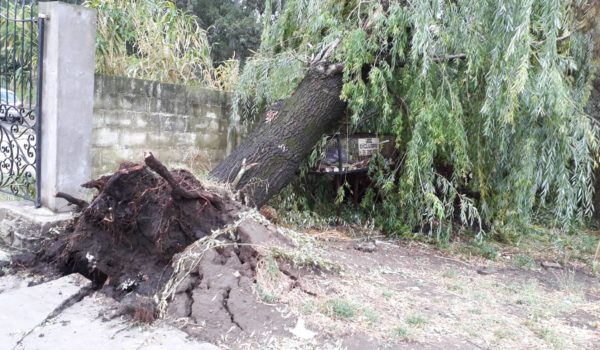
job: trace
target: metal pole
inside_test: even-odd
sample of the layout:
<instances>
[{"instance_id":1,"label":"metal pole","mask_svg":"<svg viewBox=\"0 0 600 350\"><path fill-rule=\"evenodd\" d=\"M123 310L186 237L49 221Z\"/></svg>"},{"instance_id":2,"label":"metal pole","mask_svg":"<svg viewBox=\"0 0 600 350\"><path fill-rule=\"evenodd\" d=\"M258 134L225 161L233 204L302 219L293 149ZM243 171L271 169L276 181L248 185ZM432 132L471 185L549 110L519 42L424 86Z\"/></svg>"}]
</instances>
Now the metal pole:
<instances>
[{"instance_id":1,"label":"metal pole","mask_svg":"<svg viewBox=\"0 0 600 350\"><path fill-rule=\"evenodd\" d=\"M342 151L341 149L340 134L338 133L334 136L336 137L337 145L338 160L339 168L339 172L342 173L343 171Z\"/></svg>"},{"instance_id":2,"label":"metal pole","mask_svg":"<svg viewBox=\"0 0 600 350\"><path fill-rule=\"evenodd\" d=\"M42 94L43 78L44 38L44 18L41 14L37 19L38 29L38 62L37 73L38 77L37 81L36 108L36 140L37 144L36 163L36 189L35 208L41 208L41 167L42 145L42 104L43 98Z\"/></svg>"}]
</instances>

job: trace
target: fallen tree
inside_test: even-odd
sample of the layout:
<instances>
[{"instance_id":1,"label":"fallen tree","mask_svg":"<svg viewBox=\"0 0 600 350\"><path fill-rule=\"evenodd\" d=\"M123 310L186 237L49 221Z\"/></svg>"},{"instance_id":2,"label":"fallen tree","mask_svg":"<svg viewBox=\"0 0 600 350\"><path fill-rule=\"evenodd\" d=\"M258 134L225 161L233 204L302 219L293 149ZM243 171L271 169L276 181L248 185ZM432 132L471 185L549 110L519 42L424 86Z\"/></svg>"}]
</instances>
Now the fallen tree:
<instances>
[{"instance_id":1,"label":"fallen tree","mask_svg":"<svg viewBox=\"0 0 600 350\"><path fill-rule=\"evenodd\" d=\"M460 218L463 222L478 220L480 215L500 225L514 217L529 219L539 192L561 220L568 221L587 210L591 194L587 190L591 176L591 129L573 96L586 87L566 85L578 72L563 72L556 63L570 53L567 47L562 53L529 40L517 40L518 47L510 49L516 29L501 25L491 25L495 18L514 17L515 23L533 21L535 26L556 25L556 21L543 21L511 1L507 16L490 16L504 8L502 0L491 6L477 2L463 3L455 12L412 7L401 2L375 1L352 9L316 0L306 0L311 6L299 6L299 1L288 1L288 15L282 16L270 33L278 40L267 40L262 53L270 53L273 60L291 52L304 56L318 52L296 77L280 74L294 88L281 105L270 109L244 142L209 174L221 184L210 188L185 170L170 171L149 153L142 164L125 163L114 173L83 185L99 191L90 203L59 193L81 210L68 233L57 237L43 248L38 261L52 262L65 273L80 272L94 280L95 286L120 299L132 292L154 297L151 314L187 317L214 328L216 337L231 328L252 331L253 324L242 324L233 311L241 305L252 306L242 312L270 315L272 310L254 305L252 282L261 247L290 244L250 208L262 205L293 179L299 166L323 134L331 131L347 111L358 121L367 110L373 109L377 117L369 122L375 131L396 133L396 145L406 156L400 167L379 169L380 206L370 205L379 225L391 230L422 222L439 223L452 218L455 200L461 197ZM520 66L536 53L559 79L547 81L542 66L536 66L516 93L508 88L519 83ZM480 52L461 44L479 40L482 36L493 44ZM434 158L446 162L453 171L446 177L435 171ZM464 187L482 194L480 199L463 198L457 189ZM470 22L473 13L486 17L490 28ZM308 32L309 42L298 42L293 35ZM551 36L544 39L558 45L569 40ZM544 81L561 94L547 94ZM472 34L460 30L468 24L475 26ZM309 7L328 16L305 13ZM550 8L547 12L561 15L562 8ZM543 28L540 32L555 32L562 28ZM490 53L509 52L507 59ZM282 321L265 315L270 323ZM329 17L327 24L314 22ZM432 28L443 36L427 32ZM278 99L269 96L263 103ZM547 99L531 99L539 94Z\"/></svg>"},{"instance_id":2,"label":"fallen tree","mask_svg":"<svg viewBox=\"0 0 600 350\"><path fill-rule=\"evenodd\" d=\"M290 1L284 15L266 31L263 47L255 59L248 62L239 89L252 86L257 90L296 63L303 68L278 76L288 82L290 92L279 106L266 111L259 124L236 150L210 173L212 178L226 185L233 193L225 196L209 191L187 171L170 172L151 155L145 159L145 165L124 164L115 174L85 184L99 193L90 204L70 198L82 210L72 233L52 255L60 256L63 263L75 266L85 260L117 286L134 276L124 277L127 261L154 266L153 272L192 243L234 222L248 207L261 206L294 178L297 169L323 134L329 132L347 112L359 120L364 112L373 108L376 116L369 124L376 130L391 128L397 136L396 145L406 156L398 168L377 170L383 175L377 180L382 206L365 205L386 229L429 222L436 224L454 217L454 203L460 198L460 218L464 223L485 217L502 223L509 216L533 210L537 194L541 191L563 220L585 213L591 195L587 189L591 176L589 125L574 100L567 110L525 103L538 85L524 85L516 96L502 89L513 81L514 64L504 67L506 72L493 70L506 62L472 50L456 41L439 41L437 36L423 37L426 19L430 18L440 31L453 38L471 40L471 35L482 35L490 40L494 52L510 45L514 30L503 26L475 27L474 34L461 32L461 23L472 21L471 12L481 15L481 21L492 21L490 14L503 8L502 1L487 7L476 2L462 4L453 12L438 11L439 20L428 8L413 7L400 2L374 2L349 9L314 0L306 0L311 6L299 6L297 1ZM525 50L531 43L550 65L569 53L555 52L523 39L508 63L530 58L531 53ZM555 23L542 21L514 3L509 6L507 16L539 26ZM155 289L160 283L154 276L145 281L143 277L138 286L140 291ZM434 158L446 163L453 171L445 177L434 170ZM579 91L586 85L567 86L560 80L552 80L554 90ZM541 121L536 133L512 133L512 129L526 130L530 119ZM506 148L508 141L534 159L525 166L524 158ZM553 166L548 166L544 153L534 152L536 144L554 154ZM123 250L115 259L96 259L115 253L105 242L113 242ZM558 46L575 39L563 36L546 38ZM479 199L468 198L459 192L462 187L481 194ZM333 21L322 23L307 7L326 15ZM296 32L309 33L306 43L291 39ZM529 80L544 79L543 73L536 65ZM257 76L248 73L262 64L270 67ZM585 72L555 72L558 76L580 74L585 82ZM473 65L488 74L470 76ZM540 110L554 110L547 118L537 118ZM512 122L504 116L527 110ZM272 63L283 57L294 57L280 65ZM567 9L547 8L557 16ZM559 186L561 192L550 202L550 197ZM136 273L143 276L156 274L141 270ZM574 161L580 166L576 170L568 166ZM541 32L561 29L543 27ZM570 147L575 139L581 144L577 147ZM275 95L261 97L267 102ZM556 128L570 132L557 134ZM551 101L559 95L545 96ZM479 106L474 111L467 103ZM519 181L531 177L536 181ZM284 90L285 84L274 84Z\"/></svg>"},{"instance_id":3,"label":"fallen tree","mask_svg":"<svg viewBox=\"0 0 600 350\"><path fill-rule=\"evenodd\" d=\"M321 61L313 64L290 98L283 101L282 105L268 110L264 119L227 158L217 165L209 174L219 182L232 184L233 188L243 195L243 201L249 205L260 207L293 180L299 167L323 135L333 129L344 116L347 104L340 99L342 87L342 65Z\"/></svg>"},{"instance_id":4,"label":"fallen tree","mask_svg":"<svg viewBox=\"0 0 600 350\"><path fill-rule=\"evenodd\" d=\"M465 227L489 227L490 231L521 232L520 225L527 225L540 209L553 212L554 224L564 228L590 214L593 200L593 155L596 149L595 129L583 112L591 77L592 42L579 21L593 14L594 2L500 1L483 2L467 1L407 2L403 1L327 2L316 0L290 0L281 8L272 9L267 1L267 18L276 18L266 23L260 50L246 62L234 98L234 120L251 120L262 107L289 96L293 102L285 102L281 123L293 121L287 130L262 124L242 146L212 172L216 179L234 182L235 188L247 191L261 181L249 202L260 205L293 177L293 169L315 138L314 126L323 127L319 132L327 132L330 119L340 118L343 114L305 115L301 111L320 110L320 102L335 103L332 96L318 96L321 83L307 78L314 77L313 59L328 51L327 58L341 68L342 83L339 95L347 107L350 132L354 129L394 135L401 160L391 167L384 163L371 168L373 188L369 189L361 206L364 217L385 231L396 232L420 226L435 228L437 238L449 237L457 217ZM440 164L452 171L447 175L437 171ZM315 95L298 93L313 88ZM477 199L464 193L478 193ZM266 161L272 153L275 162ZM573 62L567 69L563 62Z\"/></svg>"}]
</instances>

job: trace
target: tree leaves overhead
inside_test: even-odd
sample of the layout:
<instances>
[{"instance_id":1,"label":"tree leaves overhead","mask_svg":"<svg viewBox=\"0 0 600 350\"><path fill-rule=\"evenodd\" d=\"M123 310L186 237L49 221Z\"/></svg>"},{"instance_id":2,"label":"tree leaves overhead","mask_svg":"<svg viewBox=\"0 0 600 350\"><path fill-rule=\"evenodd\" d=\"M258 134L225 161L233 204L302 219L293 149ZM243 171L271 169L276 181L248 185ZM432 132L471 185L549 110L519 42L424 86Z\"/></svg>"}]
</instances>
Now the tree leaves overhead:
<instances>
[{"instance_id":1,"label":"tree leaves overhead","mask_svg":"<svg viewBox=\"0 0 600 350\"><path fill-rule=\"evenodd\" d=\"M96 70L102 74L124 76L182 84L198 84L219 88L219 82L215 79L209 45L205 30L200 27L196 17L184 11L178 10L173 2L165 0L130 1L126 0L88 0L84 5L98 10Z\"/></svg>"},{"instance_id":2,"label":"tree leaves overhead","mask_svg":"<svg viewBox=\"0 0 600 350\"><path fill-rule=\"evenodd\" d=\"M16 22L12 19L26 20L35 17L37 13L37 4L16 4L11 1L1 1L0 7L0 87L13 90L21 101L31 101L34 96L29 96L30 89L34 89L34 71L37 64L37 43L38 37L37 24L28 22Z\"/></svg>"},{"instance_id":3,"label":"tree leaves overhead","mask_svg":"<svg viewBox=\"0 0 600 350\"><path fill-rule=\"evenodd\" d=\"M218 64L229 59L235 59L242 60L249 56L259 47L261 28L259 19L264 10L264 0L176 0L177 5L188 10L199 17L201 26L207 30L209 40L211 44L213 60Z\"/></svg>"},{"instance_id":4,"label":"tree leaves overhead","mask_svg":"<svg viewBox=\"0 0 600 350\"><path fill-rule=\"evenodd\" d=\"M385 182L385 189L379 192L387 204L372 212L385 218L382 222L400 222L410 226L427 222L440 229L442 223L458 215L466 223L482 219L496 229L528 223L537 209L552 210L558 224L567 225L589 213L591 207L593 154L596 150L595 131L583 111L589 85L592 43L588 34L578 31L582 1L552 0L432 0L390 1L288 0L283 8L276 2L267 1L263 38L260 49L243 70L234 101L234 118L246 119L262 107L291 93L303 75L310 57L335 40L342 39L334 58L345 65L342 98L347 100L354 127L395 134L397 147L402 153L402 166L381 175L387 178L399 177L398 183ZM480 200L468 199L461 194L465 190L480 192ZM363 120L364 113L377 111L378 118ZM456 200L461 198L460 213L456 213ZM375 204L362 202L364 208L375 208ZM442 173L440 166L451 171Z\"/></svg>"}]
</instances>

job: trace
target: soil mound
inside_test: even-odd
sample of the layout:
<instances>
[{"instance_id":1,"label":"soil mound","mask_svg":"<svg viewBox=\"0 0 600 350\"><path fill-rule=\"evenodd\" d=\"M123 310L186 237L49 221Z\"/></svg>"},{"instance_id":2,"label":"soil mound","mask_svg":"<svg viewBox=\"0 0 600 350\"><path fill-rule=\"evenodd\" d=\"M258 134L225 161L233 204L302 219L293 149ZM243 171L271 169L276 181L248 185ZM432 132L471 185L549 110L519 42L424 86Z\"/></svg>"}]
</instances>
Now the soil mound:
<instances>
[{"instance_id":1,"label":"soil mound","mask_svg":"<svg viewBox=\"0 0 600 350\"><path fill-rule=\"evenodd\" d=\"M146 165L125 163L113 174L87 183L82 186L97 189L98 193L89 204L78 201L81 213L73 222L70 233L60 236L43 250L43 260L55 263L63 272L78 272L92 279L98 287L110 287L116 294L125 294L133 290L141 294L152 295L170 275L169 264L173 255L181 251L193 242L234 221L241 206L233 200L216 195L206 190L192 174L184 170L169 171L150 154L145 160Z\"/></svg>"},{"instance_id":2,"label":"soil mound","mask_svg":"<svg viewBox=\"0 0 600 350\"><path fill-rule=\"evenodd\" d=\"M293 320L284 318L272 305L259 302L254 292L256 268L265 250L273 246L288 245L290 244L271 227L267 227L251 219L245 219L235 226L235 243L221 242L210 248L206 244L192 245L174 260L180 263L183 262L184 267L175 271L172 280L180 282L173 286L171 300L166 309L165 316L171 319L185 319L186 323L184 327L190 334L215 342L222 339L225 332L229 337L279 333L286 333L285 328L293 328ZM186 266L185 262L189 256L202 258L192 260L198 262L194 266ZM169 294L169 286L164 290Z\"/></svg>"},{"instance_id":3,"label":"soil mound","mask_svg":"<svg viewBox=\"0 0 600 350\"><path fill-rule=\"evenodd\" d=\"M194 335L206 340L217 341L226 333L254 332L266 328L283 331L284 320L274 307L259 302L253 292L255 269L264 247L288 243L275 230L248 218L248 213L258 214L226 195L206 189L191 173L184 170L170 171L149 153L144 164L123 163L115 173L87 183L84 187L98 189L97 194L90 203L60 194L79 207L80 213L68 228L68 232L45 243L35 259L37 266L49 263L64 273L78 272L91 279L96 287L116 299L132 305L124 305L122 313L143 314L145 320L153 320L152 314L172 319L187 319L184 328Z\"/></svg>"}]
</instances>

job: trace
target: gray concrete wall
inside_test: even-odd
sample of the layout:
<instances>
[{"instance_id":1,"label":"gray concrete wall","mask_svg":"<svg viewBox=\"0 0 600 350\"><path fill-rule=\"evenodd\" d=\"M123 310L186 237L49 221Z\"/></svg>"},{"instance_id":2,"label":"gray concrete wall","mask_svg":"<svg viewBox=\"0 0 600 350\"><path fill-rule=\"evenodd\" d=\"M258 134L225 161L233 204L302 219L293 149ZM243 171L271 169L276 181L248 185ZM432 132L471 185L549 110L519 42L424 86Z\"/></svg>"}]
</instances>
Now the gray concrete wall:
<instances>
[{"instance_id":1,"label":"gray concrete wall","mask_svg":"<svg viewBox=\"0 0 600 350\"><path fill-rule=\"evenodd\" d=\"M46 16L42 91L43 99L41 121L41 168L37 170L41 180L41 204L53 211L69 211L66 201L53 197L58 192L65 192L77 197L86 197L86 192L79 186L90 179L91 171L91 148L95 54L96 24L96 11L88 8L56 2L40 2L40 14Z\"/></svg>"},{"instance_id":2,"label":"gray concrete wall","mask_svg":"<svg viewBox=\"0 0 600 350\"><path fill-rule=\"evenodd\" d=\"M196 171L208 170L225 157L228 147L228 115L230 96L225 93L208 89L182 86L128 78L97 75L95 81L92 158L94 177L114 171L122 161L142 162L144 151L151 151L160 160L171 166L184 166ZM235 140L229 140L229 150L234 146Z\"/></svg>"}]
</instances>

